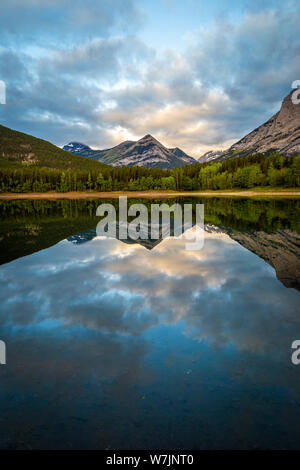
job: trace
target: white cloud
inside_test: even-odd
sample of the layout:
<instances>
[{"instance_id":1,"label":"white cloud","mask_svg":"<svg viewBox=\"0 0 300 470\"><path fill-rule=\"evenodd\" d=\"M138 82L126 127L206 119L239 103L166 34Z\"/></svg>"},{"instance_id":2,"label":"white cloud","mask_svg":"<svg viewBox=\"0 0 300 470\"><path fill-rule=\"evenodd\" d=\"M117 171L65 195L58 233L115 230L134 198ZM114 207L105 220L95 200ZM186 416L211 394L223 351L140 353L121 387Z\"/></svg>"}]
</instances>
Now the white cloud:
<instances>
[{"instance_id":1,"label":"white cloud","mask_svg":"<svg viewBox=\"0 0 300 470\"><path fill-rule=\"evenodd\" d=\"M66 1L40 7L34 1L20 7L25 16L31 11L32 16L24 26L21 22L19 34L25 39L21 54L17 34L15 39L9 34L11 9L7 1L2 6L7 23L1 34L9 46L1 49L0 78L7 78L7 105L0 110L3 124L42 137L60 145L74 139L83 141L95 148L107 148L125 139L137 139L150 132L169 147L176 146L197 157L207 150L225 148L271 116L278 108L281 100L288 93L291 82L300 77L300 41L298 33L300 10L293 4L256 11L247 11L233 21L223 18L190 33L185 52L174 49L157 51L142 42L139 36L122 30L113 30L116 25L127 20L132 30L139 25L140 16L133 2L129 3L129 10L124 11L119 1L110 9L106 1L94 12L94 7L84 15L84 8L76 4L82 14L82 21L75 21ZM51 16L56 7L67 14L66 37L57 44L59 21L55 23L54 41L49 39L47 28L42 32L43 18ZM107 16L108 12L110 20L106 28L100 21L98 31L91 27L89 36L85 26ZM37 49L28 32L29 24L33 30L37 22L40 26L36 32L40 39ZM68 28L78 23L77 38L68 37Z\"/></svg>"}]
</instances>

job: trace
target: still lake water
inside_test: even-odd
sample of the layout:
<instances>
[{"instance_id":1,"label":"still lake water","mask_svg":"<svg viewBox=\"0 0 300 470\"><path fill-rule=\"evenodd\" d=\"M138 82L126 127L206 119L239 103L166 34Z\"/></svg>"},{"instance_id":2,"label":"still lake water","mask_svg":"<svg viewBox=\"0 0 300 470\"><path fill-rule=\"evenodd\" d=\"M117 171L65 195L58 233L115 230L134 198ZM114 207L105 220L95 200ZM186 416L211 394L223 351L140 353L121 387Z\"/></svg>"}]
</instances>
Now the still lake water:
<instances>
[{"instance_id":1,"label":"still lake water","mask_svg":"<svg viewBox=\"0 0 300 470\"><path fill-rule=\"evenodd\" d=\"M183 240L170 238L158 242L135 243L131 240L99 239L94 231L98 220L95 215L100 200L10 201L0 203L0 244L1 248L0 287L0 337L7 345L7 365L0 365L0 449L209 449L300 448L300 367L291 363L291 343L300 337L300 200L188 199L184 202L205 204L205 245L201 251L187 251Z\"/></svg>"}]
</instances>

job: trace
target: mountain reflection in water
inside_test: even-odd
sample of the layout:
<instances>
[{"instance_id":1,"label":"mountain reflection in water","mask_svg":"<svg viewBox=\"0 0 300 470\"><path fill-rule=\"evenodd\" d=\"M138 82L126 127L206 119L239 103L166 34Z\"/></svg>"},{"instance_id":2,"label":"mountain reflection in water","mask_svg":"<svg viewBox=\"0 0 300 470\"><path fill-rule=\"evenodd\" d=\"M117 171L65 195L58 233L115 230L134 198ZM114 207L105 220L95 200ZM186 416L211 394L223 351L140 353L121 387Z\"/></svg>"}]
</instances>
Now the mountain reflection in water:
<instances>
[{"instance_id":1,"label":"mountain reflection in water","mask_svg":"<svg viewBox=\"0 0 300 470\"><path fill-rule=\"evenodd\" d=\"M261 257L275 269L277 278L287 287L292 287L300 290L300 234L286 230L281 230L272 234L261 231L252 233L227 231L219 227L206 224L203 229L209 233L222 233L227 234L233 239L249 250ZM74 244L81 244L92 240L97 237L96 229L91 229L69 237L66 239ZM155 248L158 244L162 242L163 238L157 240L147 239L141 239L135 240L129 237L121 240L122 242L130 244L139 244L149 250Z\"/></svg>"},{"instance_id":2,"label":"mountain reflection in water","mask_svg":"<svg viewBox=\"0 0 300 470\"><path fill-rule=\"evenodd\" d=\"M294 287L299 288L299 201L227 201L208 200L206 204L205 246L201 251L187 251L183 240L169 238L157 243L153 249L134 243L95 237L97 201L47 201L46 205L38 201L2 206L1 231L2 257L0 293L0 336L7 344L7 365L0 368L0 402L2 406L0 425L0 448L97 448L124 449L299 448L300 433L298 423L300 387L299 369L291 363L291 343L300 337L299 292Z\"/></svg>"}]
</instances>

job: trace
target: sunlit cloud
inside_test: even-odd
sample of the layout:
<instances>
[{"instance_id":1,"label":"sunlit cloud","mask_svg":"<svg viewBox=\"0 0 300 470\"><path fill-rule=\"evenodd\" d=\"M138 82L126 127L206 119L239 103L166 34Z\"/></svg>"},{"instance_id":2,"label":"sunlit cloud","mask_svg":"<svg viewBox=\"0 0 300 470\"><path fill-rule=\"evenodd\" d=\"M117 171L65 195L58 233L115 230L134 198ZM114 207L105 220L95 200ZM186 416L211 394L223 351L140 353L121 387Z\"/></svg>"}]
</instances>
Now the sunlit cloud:
<instances>
[{"instance_id":1,"label":"sunlit cloud","mask_svg":"<svg viewBox=\"0 0 300 470\"><path fill-rule=\"evenodd\" d=\"M7 84L7 105L0 108L1 122L5 125L49 140L60 146L72 140L82 141L94 148L108 148L125 140L136 140L150 133L168 147L179 147L196 158L206 151L226 148L263 122L278 110L282 98L289 92L292 81L300 77L300 41L298 33L300 10L296 2L289 2L284 5L274 0L263 5L259 2L230 6L230 14L218 14L219 5L214 1L209 5L191 1L183 9L179 2L172 2L172 9L161 3L127 1L124 9L122 1L110 2L72 2L72 9L66 0L42 3L33 1L5 1L1 3L0 34L2 45L0 49L0 78ZM165 28L154 29L153 16L160 23L165 22ZM172 44L165 37L173 37L175 28L178 35ZM159 9L161 17L157 18L155 8Z\"/></svg>"}]
</instances>

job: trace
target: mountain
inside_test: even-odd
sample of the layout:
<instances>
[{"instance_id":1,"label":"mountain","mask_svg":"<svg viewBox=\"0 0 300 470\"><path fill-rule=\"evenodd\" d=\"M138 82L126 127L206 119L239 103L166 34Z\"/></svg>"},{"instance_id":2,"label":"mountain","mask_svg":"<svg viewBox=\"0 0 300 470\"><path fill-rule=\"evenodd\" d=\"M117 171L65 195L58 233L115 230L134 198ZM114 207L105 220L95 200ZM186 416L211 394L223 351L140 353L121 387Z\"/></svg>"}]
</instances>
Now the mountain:
<instances>
[{"instance_id":1,"label":"mountain","mask_svg":"<svg viewBox=\"0 0 300 470\"><path fill-rule=\"evenodd\" d=\"M265 231L247 232L235 232L229 233L230 237L247 249L263 259L275 269L277 278L286 287L300 289L300 234L289 230L283 229L273 233L266 233Z\"/></svg>"},{"instance_id":2,"label":"mountain","mask_svg":"<svg viewBox=\"0 0 300 470\"><path fill-rule=\"evenodd\" d=\"M294 104L292 101L292 95L296 90L292 90L283 100L280 111L275 114L266 122L248 134L232 146L218 159L222 160L226 158L239 155L240 156L251 154L260 153L268 154L273 151L277 151L282 155L291 155L300 154L300 104Z\"/></svg>"},{"instance_id":3,"label":"mountain","mask_svg":"<svg viewBox=\"0 0 300 470\"><path fill-rule=\"evenodd\" d=\"M84 144L77 142L72 142L62 148L64 149L63 150L71 152L75 154L80 154L80 152L92 150L90 147Z\"/></svg>"},{"instance_id":4,"label":"mountain","mask_svg":"<svg viewBox=\"0 0 300 470\"><path fill-rule=\"evenodd\" d=\"M78 233L68 237L67 240L75 245L79 245L91 241L97 237L96 229L91 229L83 232ZM150 239L150 235L148 239L136 239L138 240L133 239L128 236L126 239L122 238L121 242L128 244L138 244L149 250L151 250L156 246L162 242L162 238L156 239ZM119 233L118 224L117 226L117 234ZM118 235L115 237L118 238ZM172 232L171 235L172 237Z\"/></svg>"},{"instance_id":5,"label":"mountain","mask_svg":"<svg viewBox=\"0 0 300 470\"><path fill-rule=\"evenodd\" d=\"M225 152L221 151L208 151L200 157L199 156L198 162L201 163L206 163L214 160L220 158L223 154Z\"/></svg>"},{"instance_id":6,"label":"mountain","mask_svg":"<svg viewBox=\"0 0 300 470\"><path fill-rule=\"evenodd\" d=\"M238 243L266 261L271 266L275 269L277 278L286 286L300 290L300 232L295 230L297 226L297 219L296 214L293 222L291 214L299 212L299 204L295 201L273 202L268 203L252 199L242 206L238 200L220 203L216 198L206 201L205 216L205 231L211 233L225 233ZM92 240L97 236L96 227L100 219L96 215L96 210L100 201L93 200L76 203L76 209L74 213L74 202L66 200L62 206L60 201L54 201L49 210L49 202L43 201L37 205L35 201L23 200L15 200L5 204L0 204L0 265L49 247L66 238L76 246ZM134 240L129 237L121 242L133 244L137 243L150 250L159 244L162 239L155 240L151 239L150 224L148 228L148 240ZM262 207L266 210L261 217L249 217L249 214L261 214ZM169 231L172 237L174 225L172 223ZM162 218L159 223L163 234ZM148 205L150 223L151 209ZM115 208L119 204L115 200ZM118 238L118 229L115 237ZM286 217L281 217L284 212Z\"/></svg>"},{"instance_id":7,"label":"mountain","mask_svg":"<svg viewBox=\"0 0 300 470\"><path fill-rule=\"evenodd\" d=\"M72 153L97 160L112 166L139 166L155 168L168 169L179 167L187 164L196 163L196 160L178 148L169 149L164 146L157 140L149 134L137 141L126 141L110 149L102 150L92 150L87 145L71 142L62 148Z\"/></svg>"},{"instance_id":8,"label":"mountain","mask_svg":"<svg viewBox=\"0 0 300 470\"><path fill-rule=\"evenodd\" d=\"M183 151L177 147L169 149L174 155L182 160L188 164L191 164L196 162L194 158L188 155Z\"/></svg>"},{"instance_id":9,"label":"mountain","mask_svg":"<svg viewBox=\"0 0 300 470\"><path fill-rule=\"evenodd\" d=\"M62 169L85 169L89 170L102 168L104 165L96 161L88 160L80 155L73 155L66 151L54 145L49 142L8 128L4 126L0 125L0 166L5 167L17 167L26 164L35 165L40 167L44 167Z\"/></svg>"},{"instance_id":10,"label":"mountain","mask_svg":"<svg viewBox=\"0 0 300 470\"><path fill-rule=\"evenodd\" d=\"M277 278L285 287L300 290L300 266L299 262L300 252L300 234L291 230L281 229L274 233L268 233L264 231L238 231L224 228L209 224L205 224L204 231L211 233L222 233L226 234L245 248L261 258L274 268ZM67 240L76 245L91 241L97 237L96 229L91 229L68 237ZM139 244L149 250L154 248L164 239L162 237L158 239L152 240L150 236L150 224L148 230L149 235L148 239L140 239L134 240L129 237L121 240L124 243L135 244ZM175 236L171 226L170 235ZM118 228L116 237L118 239Z\"/></svg>"}]
</instances>

